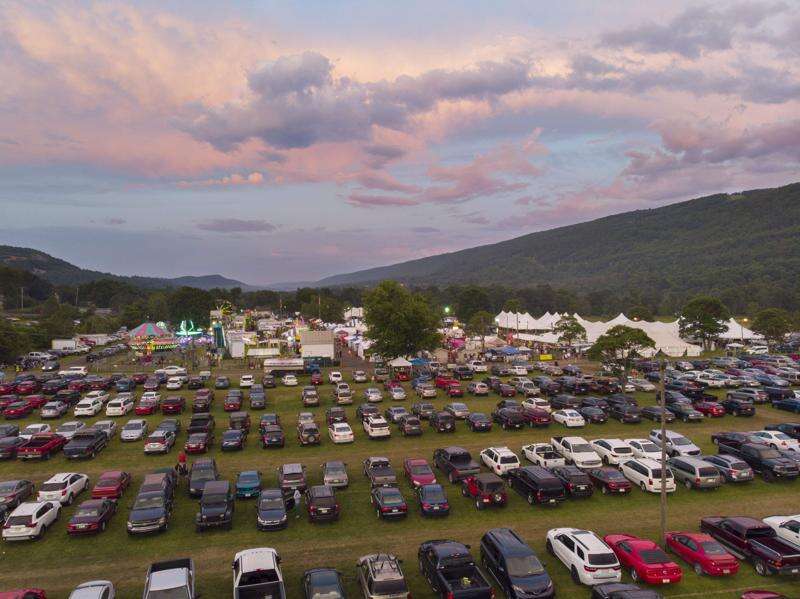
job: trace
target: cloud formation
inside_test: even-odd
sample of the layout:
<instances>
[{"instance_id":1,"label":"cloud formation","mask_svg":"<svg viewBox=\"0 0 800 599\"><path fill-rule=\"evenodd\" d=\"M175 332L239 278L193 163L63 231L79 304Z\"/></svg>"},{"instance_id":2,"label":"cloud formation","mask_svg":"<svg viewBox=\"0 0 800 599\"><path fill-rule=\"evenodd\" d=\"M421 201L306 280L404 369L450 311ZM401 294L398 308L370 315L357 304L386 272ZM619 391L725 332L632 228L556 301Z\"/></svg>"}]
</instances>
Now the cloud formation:
<instances>
[{"instance_id":1,"label":"cloud formation","mask_svg":"<svg viewBox=\"0 0 800 599\"><path fill-rule=\"evenodd\" d=\"M196 225L198 229L218 233L267 233L275 231L278 228L273 224L261 219L254 219L250 220L235 218L219 218L200 222Z\"/></svg>"}]
</instances>

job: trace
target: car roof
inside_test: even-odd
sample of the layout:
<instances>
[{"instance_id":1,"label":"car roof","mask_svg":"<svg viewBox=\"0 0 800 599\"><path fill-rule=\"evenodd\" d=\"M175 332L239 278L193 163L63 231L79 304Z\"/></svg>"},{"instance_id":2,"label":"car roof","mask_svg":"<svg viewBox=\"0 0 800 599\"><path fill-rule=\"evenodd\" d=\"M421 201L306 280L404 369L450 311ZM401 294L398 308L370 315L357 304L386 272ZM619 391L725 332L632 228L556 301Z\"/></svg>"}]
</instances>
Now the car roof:
<instances>
[{"instance_id":1,"label":"car roof","mask_svg":"<svg viewBox=\"0 0 800 599\"><path fill-rule=\"evenodd\" d=\"M63 482L68 480L72 476L77 473L71 472L66 472L64 473L58 473L50 477L46 482L50 483L51 482Z\"/></svg>"},{"instance_id":2,"label":"car roof","mask_svg":"<svg viewBox=\"0 0 800 599\"><path fill-rule=\"evenodd\" d=\"M43 505L52 502L44 501L34 501L30 502L25 502L18 505L15 509L13 513L15 515L32 515Z\"/></svg>"},{"instance_id":3,"label":"car roof","mask_svg":"<svg viewBox=\"0 0 800 599\"><path fill-rule=\"evenodd\" d=\"M269 548L255 548L241 551L236 554L234 558L240 560L240 567L243 572L249 572L259 570L268 570L275 569L277 565L276 560L277 553L275 549Z\"/></svg>"},{"instance_id":4,"label":"car roof","mask_svg":"<svg viewBox=\"0 0 800 599\"><path fill-rule=\"evenodd\" d=\"M219 480L215 481L210 481L205 484L203 492L204 494L208 494L228 492L230 488L230 483L226 480Z\"/></svg>"},{"instance_id":5,"label":"car roof","mask_svg":"<svg viewBox=\"0 0 800 599\"><path fill-rule=\"evenodd\" d=\"M299 463L288 463L281 466L281 470L285 473L298 473L303 471L303 466Z\"/></svg>"}]
</instances>

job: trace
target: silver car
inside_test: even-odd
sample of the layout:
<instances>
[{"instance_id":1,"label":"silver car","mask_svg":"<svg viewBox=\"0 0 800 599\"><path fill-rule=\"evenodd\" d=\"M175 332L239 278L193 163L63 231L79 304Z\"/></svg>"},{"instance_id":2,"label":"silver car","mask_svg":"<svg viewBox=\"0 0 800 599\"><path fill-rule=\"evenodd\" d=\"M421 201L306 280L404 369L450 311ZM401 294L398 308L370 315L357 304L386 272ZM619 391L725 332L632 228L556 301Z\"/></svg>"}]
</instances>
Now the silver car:
<instances>
[{"instance_id":1,"label":"silver car","mask_svg":"<svg viewBox=\"0 0 800 599\"><path fill-rule=\"evenodd\" d=\"M379 389L374 387L369 387L364 392L364 397L367 402L376 403L383 401L382 394Z\"/></svg>"},{"instance_id":2,"label":"silver car","mask_svg":"<svg viewBox=\"0 0 800 599\"><path fill-rule=\"evenodd\" d=\"M322 464L323 484L331 486L335 488L346 488L349 484L349 479L345 463L341 461L328 461Z\"/></svg>"},{"instance_id":3,"label":"silver car","mask_svg":"<svg viewBox=\"0 0 800 599\"><path fill-rule=\"evenodd\" d=\"M396 401L404 400L407 398L407 394L403 388L399 386L394 386L390 388L389 393L391 400Z\"/></svg>"},{"instance_id":4,"label":"silver car","mask_svg":"<svg viewBox=\"0 0 800 599\"><path fill-rule=\"evenodd\" d=\"M79 585L73 590L68 599L114 599L116 595L113 583L105 580L96 580L83 583Z\"/></svg>"},{"instance_id":5,"label":"silver car","mask_svg":"<svg viewBox=\"0 0 800 599\"><path fill-rule=\"evenodd\" d=\"M748 464L737 457L725 454L719 454L717 455L711 455L703 456L703 460L715 466L721 473L727 482L748 482L754 480L754 472Z\"/></svg>"},{"instance_id":6,"label":"silver car","mask_svg":"<svg viewBox=\"0 0 800 599\"><path fill-rule=\"evenodd\" d=\"M148 424L146 420L140 419L132 419L123 426L120 433L120 440L125 442L142 440L148 431Z\"/></svg>"},{"instance_id":7,"label":"silver car","mask_svg":"<svg viewBox=\"0 0 800 599\"><path fill-rule=\"evenodd\" d=\"M683 482L687 489L716 489L724 483L724 478L716 466L698 457L682 456L677 456L669 459L668 462L676 481Z\"/></svg>"}]
</instances>

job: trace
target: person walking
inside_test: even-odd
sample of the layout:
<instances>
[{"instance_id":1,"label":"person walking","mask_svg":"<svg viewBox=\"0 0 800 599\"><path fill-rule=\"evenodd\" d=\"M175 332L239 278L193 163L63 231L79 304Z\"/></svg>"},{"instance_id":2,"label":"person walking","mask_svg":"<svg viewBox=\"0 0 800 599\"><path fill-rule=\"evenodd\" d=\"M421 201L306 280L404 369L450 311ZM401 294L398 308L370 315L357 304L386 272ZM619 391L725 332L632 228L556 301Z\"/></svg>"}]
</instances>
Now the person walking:
<instances>
[{"instance_id":1,"label":"person walking","mask_svg":"<svg viewBox=\"0 0 800 599\"><path fill-rule=\"evenodd\" d=\"M178 461L176 467L177 473L182 480L188 474L187 461L187 457L184 451L182 449L178 455Z\"/></svg>"},{"instance_id":2,"label":"person walking","mask_svg":"<svg viewBox=\"0 0 800 599\"><path fill-rule=\"evenodd\" d=\"M300 508L301 500L302 496L299 489L295 489L293 496L294 504L293 508L295 513L295 518L298 519L300 518Z\"/></svg>"}]
</instances>

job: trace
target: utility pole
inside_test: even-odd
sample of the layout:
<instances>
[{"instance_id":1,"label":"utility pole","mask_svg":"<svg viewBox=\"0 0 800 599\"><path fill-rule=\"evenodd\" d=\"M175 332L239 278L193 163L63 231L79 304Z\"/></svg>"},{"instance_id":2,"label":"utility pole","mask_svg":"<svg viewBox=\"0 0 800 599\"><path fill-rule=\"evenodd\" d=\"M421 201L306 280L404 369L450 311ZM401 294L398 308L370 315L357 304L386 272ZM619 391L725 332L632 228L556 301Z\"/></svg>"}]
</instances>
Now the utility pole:
<instances>
[{"instance_id":1,"label":"utility pole","mask_svg":"<svg viewBox=\"0 0 800 599\"><path fill-rule=\"evenodd\" d=\"M20 287L20 310L23 310L24 308L24 287Z\"/></svg>"},{"instance_id":2,"label":"utility pole","mask_svg":"<svg viewBox=\"0 0 800 599\"><path fill-rule=\"evenodd\" d=\"M662 354L659 361L660 386L660 406L661 404L660 418L661 434L660 432L661 450L661 466L660 509L660 544L665 545L667 518L667 501L666 482L667 478L666 425L665 379L666 363Z\"/></svg>"},{"instance_id":3,"label":"utility pole","mask_svg":"<svg viewBox=\"0 0 800 599\"><path fill-rule=\"evenodd\" d=\"M318 319L321 320L321 294L318 294Z\"/></svg>"}]
</instances>

